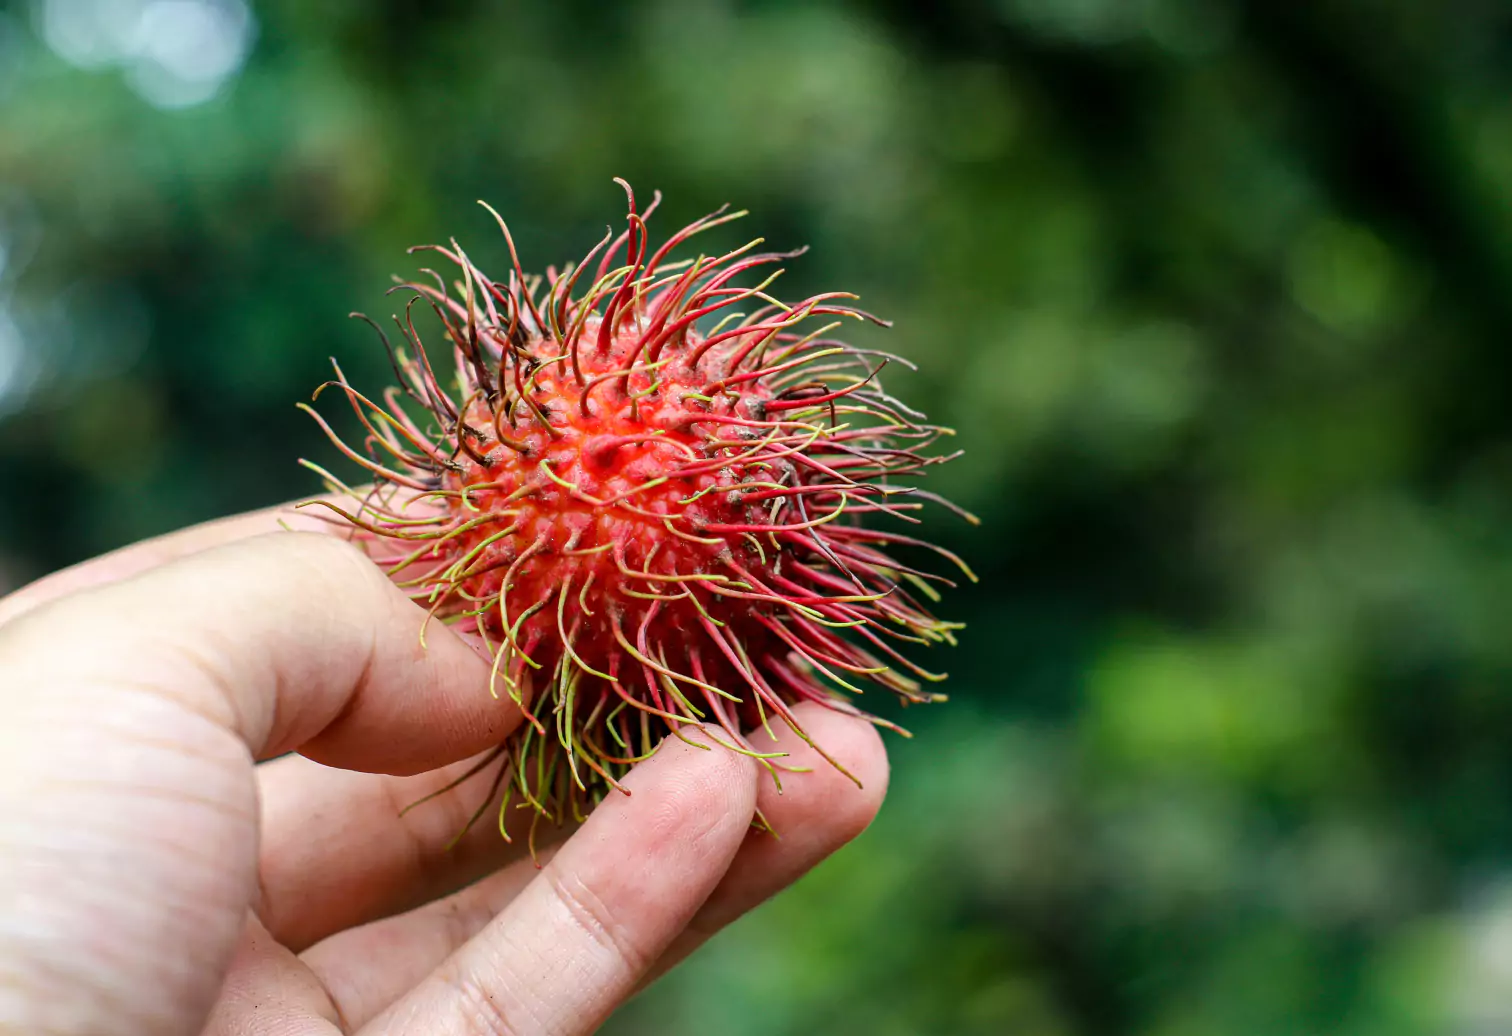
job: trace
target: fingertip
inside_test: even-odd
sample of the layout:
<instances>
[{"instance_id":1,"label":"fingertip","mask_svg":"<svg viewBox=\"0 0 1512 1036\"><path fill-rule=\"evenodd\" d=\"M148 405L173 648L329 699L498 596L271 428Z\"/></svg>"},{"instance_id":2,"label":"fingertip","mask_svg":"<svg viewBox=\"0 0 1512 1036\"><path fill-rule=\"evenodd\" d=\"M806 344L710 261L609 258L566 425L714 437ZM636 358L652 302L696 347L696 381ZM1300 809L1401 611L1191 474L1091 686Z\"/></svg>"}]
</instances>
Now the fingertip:
<instances>
[{"instance_id":1,"label":"fingertip","mask_svg":"<svg viewBox=\"0 0 1512 1036\"><path fill-rule=\"evenodd\" d=\"M774 726L771 738L764 731L751 735L757 749L788 752L787 757L773 763L808 769L802 773L779 772L781 788L764 774L758 783L758 807L777 838L753 831L747 838L720 885L674 948L658 964L657 975L677 962L716 931L792 883L864 831L876 817L888 788L889 768L884 742L874 725L866 720L812 702L794 706L793 715L804 734Z\"/></svg>"},{"instance_id":2,"label":"fingertip","mask_svg":"<svg viewBox=\"0 0 1512 1036\"><path fill-rule=\"evenodd\" d=\"M730 735L721 728L703 724L688 724L665 736L650 761L665 759L664 765L696 770L713 780L737 783L753 779L756 771L755 761L748 755L735 749Z\"/></svg>"},{"instance_id":3,"label":"fingertip","mask_svg":"<svg viewBox=\"0 0 1512 1036\"><path fill-rule=\"evenodd\" d=\"M806 768L806 772L780 774L780 782L762 781L758 805L780 838L797 832L820 839L831 851L861 834L877 816L889 787L890 767L883 739L873 722L814 703L802 703L793 712L808 740L787 729L778 732L776 748L790 752L779 764ZM765 748L764 737L757 744Z\"/></svg>"},{"instance_id":4,"label":"fingertip","mask_svg":"<svg viewBox=\"0 0 1512 1036\"><path fill-rule=\"evenodd\" d=\"M665 738L652 758L635 767L623 782L644 809L654 812L653 825L670 829L681 829L690 824L707 832L734 830L744 831L753 818L757 800L757 767L752 759L728 747L728 734L692 724ZM623 802L627 796L617 796Z\"/></svg>"}]
</instances>

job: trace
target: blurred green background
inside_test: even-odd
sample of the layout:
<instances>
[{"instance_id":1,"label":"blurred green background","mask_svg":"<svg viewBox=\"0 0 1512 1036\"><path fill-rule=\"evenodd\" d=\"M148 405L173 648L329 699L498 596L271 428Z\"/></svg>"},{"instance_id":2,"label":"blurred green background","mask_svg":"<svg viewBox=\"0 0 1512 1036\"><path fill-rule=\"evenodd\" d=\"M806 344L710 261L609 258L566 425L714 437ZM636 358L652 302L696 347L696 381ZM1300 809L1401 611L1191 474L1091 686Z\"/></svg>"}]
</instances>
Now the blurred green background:
<instances>
[{"instance_id":1,"label":"blurred green background","mask_svg":"<svg viewBox=\"0 0 1512 1036\"><path fill-rule=\"evenodd\" d=\"M330 355L371 386L386 376L381 351L347 311L389 312L388 275L414 269L403 247L456 235L487 269L506 256L479 196L508 216L530 268L580 255L623 210L613 175L666 192L661 233L728 200L754 214L730 233L814 248L790 269L786 294L847 287L898 325L857 340L910 355L923 369L889 386L958 430L967 454L933 485L983 517L979 530L941 516L930 533L969 558L984 578L946 603L970 627L950 660L952 703L906 717L920 736L895 748L894 792L875 828L800 886L740 924L609 1025L611 1034L1372 1034L1512 1032L1512 5L1496 0L939 0L516 2L325 0L40 0L0 10L0 590L133 539L314 490L294 458L331 452L294 404L326 375Z\"/></svg>"}]
</instances>

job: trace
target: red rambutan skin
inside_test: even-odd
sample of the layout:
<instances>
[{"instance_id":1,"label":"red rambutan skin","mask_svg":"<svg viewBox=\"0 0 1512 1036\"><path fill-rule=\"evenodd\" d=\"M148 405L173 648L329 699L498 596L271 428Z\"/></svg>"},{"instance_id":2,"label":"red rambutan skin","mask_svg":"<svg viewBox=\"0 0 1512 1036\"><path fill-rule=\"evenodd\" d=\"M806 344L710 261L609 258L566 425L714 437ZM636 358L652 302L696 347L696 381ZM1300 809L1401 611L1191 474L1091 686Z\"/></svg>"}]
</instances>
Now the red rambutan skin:
<instances>
[{"instance_id":1,"label":"red rambutan skin","mask_svg":"<svg viewBox=\"0 0 1512 1036\"><path fill-rule=\"evenodd\" d=\"M798 326L821 315L872 319L829 293L786 307L765 292L775 275L751 287L734 286L741 275L792 256L740 250L673 263L671 253L695 234L744 214L717 212L685 228L650 255L645 223L627 186L631 209L624 233L607 236L583 262L538 278L525 275L501 218L514 267L504 282L491 280L457 247L428 246L458 268L459 281L405 284L439 316L452 353L454 377L439 378L407 311L397 322L407 346L390 352L400 384L375 401L352 387L337 368L337 381L367 434L362 452L346 446L316 414L337 445L375 478L372 490L353 491L322 469L330 488L362 502L354 509L322 502L352 526L380 564L437 618L478 639L493 658L493 691L519 703L529 722L499 750L505 809L514 794L547 818L579 815L667 733L688 722L718 723L732 747L781 768L746 737L775 718L801 733L789 705L805 699L864 716L837 691L873 682L911 701L936 700L918 681L941 679L908 660L905 643L952 642L955 625L934 619L917 599L949 580L902 565L887 553L897 544L930 546L897 532L869 528L860 521L871 516L908 521L931 495L895 482L945 459L924 452L944 431L881 391L875 377L889 357L859 350ZM572 294L598 255L593 281L579 297Z\"/></svg>"}]
</instances>

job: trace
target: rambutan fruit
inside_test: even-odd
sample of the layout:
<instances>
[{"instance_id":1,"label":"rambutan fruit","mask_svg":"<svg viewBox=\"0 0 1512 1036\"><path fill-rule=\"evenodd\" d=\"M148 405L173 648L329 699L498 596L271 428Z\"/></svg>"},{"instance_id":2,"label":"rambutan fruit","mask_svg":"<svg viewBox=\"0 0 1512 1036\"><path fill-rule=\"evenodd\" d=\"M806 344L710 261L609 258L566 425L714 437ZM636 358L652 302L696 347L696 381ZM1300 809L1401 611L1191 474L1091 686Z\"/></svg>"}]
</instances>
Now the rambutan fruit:
<instances>
[{"instance_id":1,"label":"rambutan fruit","mask_svg":"<svg viewBox=\"0 0 1512 1036\"><path fill-rule=\"evenodd\" d=\"M868 527L862 520L919 520L912 514L937 496L896 482L950 458L927 451L947 431L883 392L877 374L893 357L826 337L846 318L878 320L846 303L855 296L827 292L788 306L767 293L779 270L743 287L736 280L798 254L758 253L759 239L727 253L674 260L672 254L696 235L744 215L722 209L680 230L654 250L633 192L620 180L630 202L627 226L616 236L612 229L580 263L528 276L497 213L513 267L502 281L487 277L457 244L427 247L456 269L452 283L435 271L395 289L411 291L397 350L381 331L399 383L376 400L353 387L339 369L327 386L343 392L367 436L362 450L347 446L312 408L327 435L372 478L371 488L351 489L314 464L330 488L354 503L322 501L429 615L474 639L492 659L492 692L516 703L526 720L495 755L505 811L511 799L554 822L579 817L666 736L695 721L778 774L778 755L760 750L750 733L783 722L805 740L791 706L805 700L865 716L845 695L873 683L911 703L940 699L922 685L941 679L908 657L913 645L952 641L958 625L934 619L922 602L951 581L894 559L897 549L927 548L971 574L954 555L898 531ZM443 372L414 330L413 307L423 300L439 319L452 359ZM826 315L840 318L809 331L803 325Z\"/></svg>"}]
</instances>

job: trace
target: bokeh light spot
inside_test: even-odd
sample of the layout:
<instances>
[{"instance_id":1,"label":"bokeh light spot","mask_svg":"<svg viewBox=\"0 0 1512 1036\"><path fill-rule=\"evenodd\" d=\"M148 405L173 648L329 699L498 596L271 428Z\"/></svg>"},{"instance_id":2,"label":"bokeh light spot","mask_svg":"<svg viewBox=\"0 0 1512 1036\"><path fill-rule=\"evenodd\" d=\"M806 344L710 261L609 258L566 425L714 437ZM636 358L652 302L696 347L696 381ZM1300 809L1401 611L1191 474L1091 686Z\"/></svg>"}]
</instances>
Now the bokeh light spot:
<instances>
[{"instance_id":1,"label":"bokeh light spot","mask_svg":"<svg viewBox=\"0 0 1512 1036\"><path fill-rule=\"evenodd\" d=\"M41 34L51 49L64 60L83 69L122 69L133 90L154 106L169 109L191 107L213 98L242 67L255 37L255 19L244 0L43 0L40 8Z\"/></svg>"}]
</instances>

